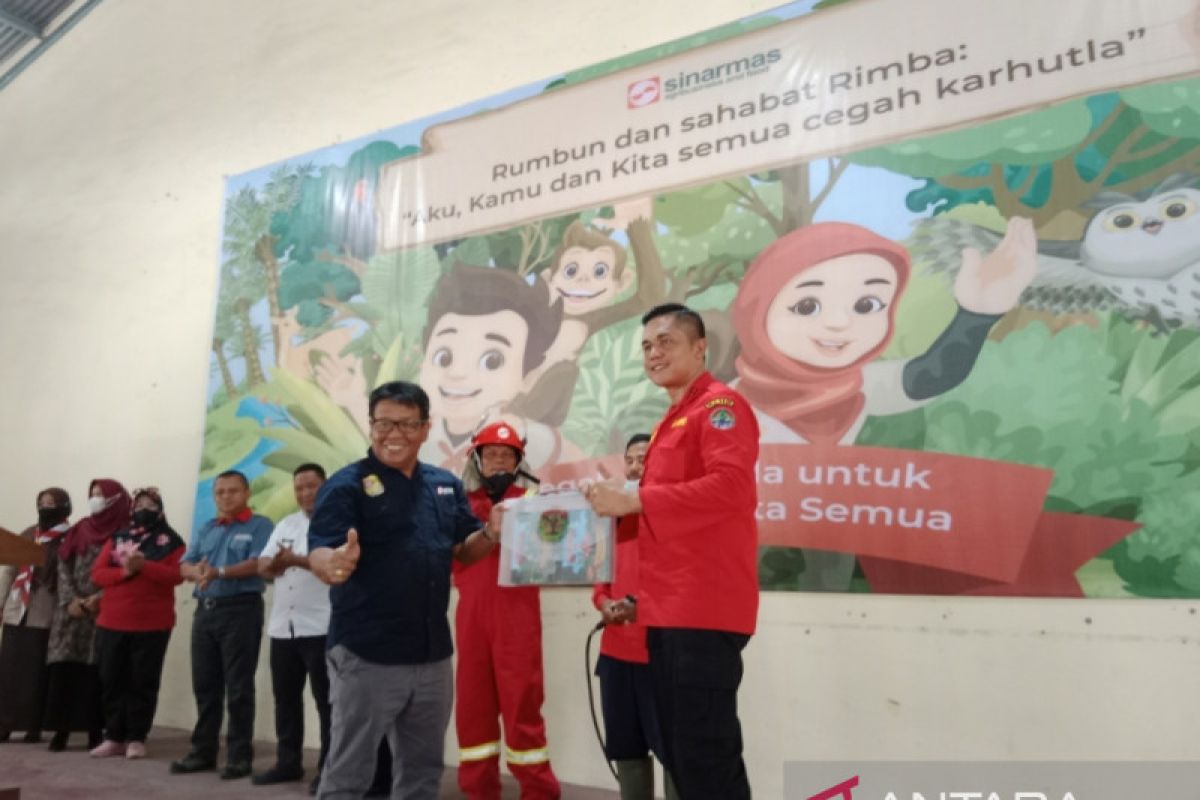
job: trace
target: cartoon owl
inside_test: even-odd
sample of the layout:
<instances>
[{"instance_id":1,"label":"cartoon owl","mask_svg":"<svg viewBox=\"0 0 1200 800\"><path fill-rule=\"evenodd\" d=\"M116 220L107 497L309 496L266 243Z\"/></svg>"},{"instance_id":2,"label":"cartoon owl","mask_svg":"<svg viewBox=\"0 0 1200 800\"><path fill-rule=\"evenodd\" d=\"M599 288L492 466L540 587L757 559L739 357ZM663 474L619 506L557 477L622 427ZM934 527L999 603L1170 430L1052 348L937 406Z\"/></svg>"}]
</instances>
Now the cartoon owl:
<instances>
[{"instance_id":1,"label":"cartoon owl","mask_svg":"<svg viewBox=\"0 0 1200 800\"><path fill-rule=\"evenodd\" d=\"M1199 178L1189 174L1173 174L1140 198L1113 192L1102 192L1085 205L1100 210L1090 219L1080 242L1039 241L1037 274L1021 298L1021 306L1057 313L1074 313L1112 310L1132 319L1146 320L1162 333L1182 326L1200 328L1200 190L1192 188ZM970 223L937 216L917 223L911 249L926 256L932 271L950 273L957 270L961 248L974 247L986 252L998 242L1001 235Z\"/></svg>"}]
</instances>

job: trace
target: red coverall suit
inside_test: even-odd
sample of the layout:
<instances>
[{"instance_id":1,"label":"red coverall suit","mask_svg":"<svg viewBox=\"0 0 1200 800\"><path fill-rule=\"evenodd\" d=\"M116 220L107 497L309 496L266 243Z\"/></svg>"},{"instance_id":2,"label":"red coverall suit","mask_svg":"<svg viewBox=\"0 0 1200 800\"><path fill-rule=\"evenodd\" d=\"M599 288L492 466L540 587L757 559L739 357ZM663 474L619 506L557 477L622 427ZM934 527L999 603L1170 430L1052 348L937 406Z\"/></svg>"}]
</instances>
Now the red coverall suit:
<instances>
[{"instance_id":1,"label":"red coverall suit","mask_svg":"<svg viewBox=\"0 0 1200 800\"><path fill-rule=\"evenodd\" d=\"M500 733L499 717L503 720L505 753L509 769L520 785L523 800L557 799L562 792L550 764L544 722L540 712L544 696L539 589L535 587L502 587L497 584L500 561L498 546L489 556L467 567L454 562L454 580L460 594L456 615L457 664L455 721L460 750L459 787L471 800L499 800L501 794L499 773ZM473 511L480 520L487 520L493 504L484 489L467 494ZM513 486L504 497L521 497L526 490Z\"/></svg>"}]
</instances>

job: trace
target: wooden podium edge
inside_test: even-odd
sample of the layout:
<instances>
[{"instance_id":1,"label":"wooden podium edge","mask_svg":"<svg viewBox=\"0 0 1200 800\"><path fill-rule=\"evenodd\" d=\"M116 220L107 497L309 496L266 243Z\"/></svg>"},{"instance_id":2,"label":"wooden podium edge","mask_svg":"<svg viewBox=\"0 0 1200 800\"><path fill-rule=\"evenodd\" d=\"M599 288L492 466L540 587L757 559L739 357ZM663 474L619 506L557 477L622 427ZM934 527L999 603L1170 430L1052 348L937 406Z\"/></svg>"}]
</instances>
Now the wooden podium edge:
<instances>
[{"instance_id":1,"label":"wooden podium edge","mask_svg":"<svg viewBox=\"0 0 1200 800\"><path fill-rule=\"evenodd\" d=\"M42 566L45 562L45 552L42 546L7 529L0 525L0 565L5 565L21 567L28 566Z\"/></svg>"}]
</instances>

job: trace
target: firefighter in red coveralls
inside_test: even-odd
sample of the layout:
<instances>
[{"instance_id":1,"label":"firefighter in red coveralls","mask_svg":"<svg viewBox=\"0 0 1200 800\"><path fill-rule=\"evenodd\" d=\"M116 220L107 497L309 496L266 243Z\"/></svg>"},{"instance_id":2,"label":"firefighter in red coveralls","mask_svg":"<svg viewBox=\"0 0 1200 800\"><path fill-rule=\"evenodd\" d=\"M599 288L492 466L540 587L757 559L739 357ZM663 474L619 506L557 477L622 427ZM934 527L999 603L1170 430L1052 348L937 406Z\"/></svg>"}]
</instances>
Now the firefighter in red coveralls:
<instances>
[{"instance_id":1,"label":"firefighter in red coveralls","mask_svg":"<svg viewBox=\"0 0 1200 800\"><path fill-rule=\"evenodd\" d=\"M551 800L561 797L561 789L550 764L544 722L540 712L544 697L539 589L535 587L499 587L499 547L488 556L469 566L454 566L454 579L460 595L456 613L457 664L456 681L456 730L460 748L459 787L471 800L499 800L501 794L499 770L502 719L505 761L519 784L522 800ZM493 505L503 499L519 497L536 487L537 480L524 469L524 443L514 427L501 421L481 429L472 440L473 452L462 478L473 512L486 520Z\"/></svg>"},{"instance_id":2,"label":"firefighter in red coveralls","mask_svg":"<svg viewBox=\"0 0 1200 800\"><path fill-rule=\"evenodd\" d=\"M667 390L672 405L657 427L648 451L642 483L635 491L615 482L596 483L586 492L596 512L611 516L640 515L638 531L639 578L638 620L646 625L650 667L663 742L664 760L682 800L742 800L750 797L737 704L737 690L742 678L742 651L755 629L758 603L755 463L758 457L759 431L753 411L741 394L718 382L704 368L706 341L703 321L697 313L677 303L652 308L643 318L642 348L645 371L652 382Z\"/></svg>"}]
</instances>

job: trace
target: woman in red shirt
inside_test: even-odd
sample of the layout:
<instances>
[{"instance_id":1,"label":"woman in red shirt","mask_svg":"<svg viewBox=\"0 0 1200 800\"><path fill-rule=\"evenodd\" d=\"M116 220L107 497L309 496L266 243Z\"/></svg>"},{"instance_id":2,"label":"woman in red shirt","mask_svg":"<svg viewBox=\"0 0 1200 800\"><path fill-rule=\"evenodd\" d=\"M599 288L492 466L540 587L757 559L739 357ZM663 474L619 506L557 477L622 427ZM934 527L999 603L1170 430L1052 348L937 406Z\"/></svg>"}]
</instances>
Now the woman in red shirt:
<instances>
[{"instance_id":1,"label":"woman in red shirt","mask_svg":"<svg viewBox=\"0 0 1200 800\"><path fill-rule=\"evenodd\" d=\"M94 758L124 755L130 759L146 757L145 741L154 717L166 649L175 620L174 587L182 581L179 566L186 544L167 523L158 489L148 488L134 492L131 526L115 534L100 553L92 569L92 581L104 591L97 623L97 644L105 721L105 740L90 752Z\"/></svg>"}]
</instances>

